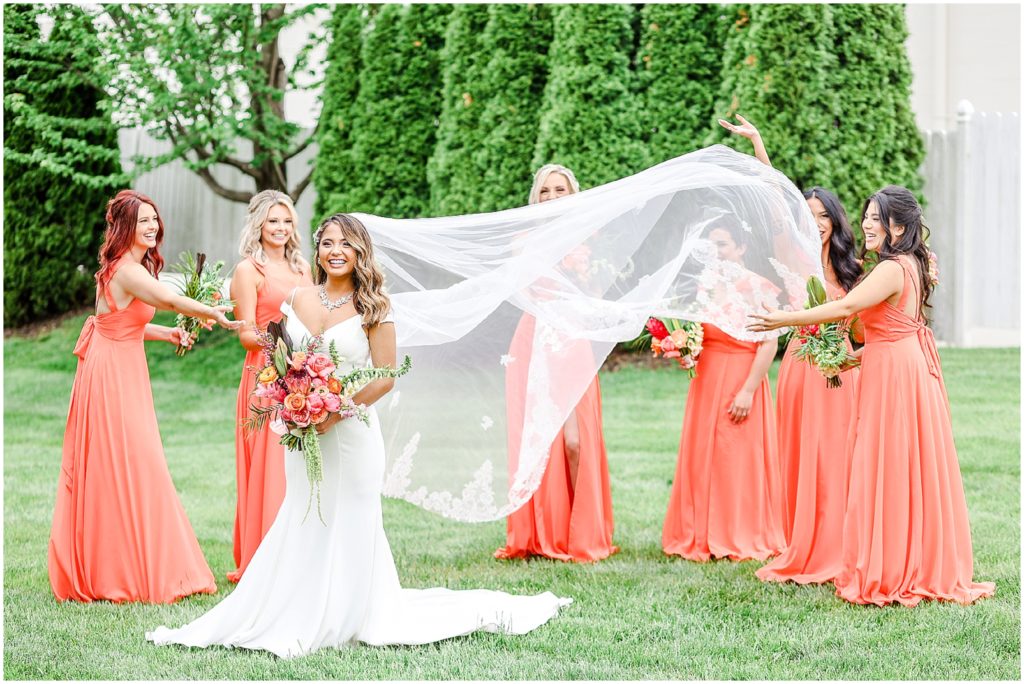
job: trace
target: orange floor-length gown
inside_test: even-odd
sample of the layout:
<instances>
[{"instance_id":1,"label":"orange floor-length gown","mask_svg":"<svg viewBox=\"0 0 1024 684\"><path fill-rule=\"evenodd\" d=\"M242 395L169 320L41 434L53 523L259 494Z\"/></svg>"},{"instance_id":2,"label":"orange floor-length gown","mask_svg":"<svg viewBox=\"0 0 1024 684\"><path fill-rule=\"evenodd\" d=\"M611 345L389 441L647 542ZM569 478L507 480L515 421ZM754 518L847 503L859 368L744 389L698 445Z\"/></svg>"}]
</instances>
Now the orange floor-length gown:
<instances>
[{"instance_id":1,"label":"orange floor-length gown","mask_svg":"<svg viewBox=\"0 0 1024 684\"><path fill-rule=\"evenodd\" d=\"M613 520L609 473L602 427L600 383L596 375L575 408L579 432L579 459L576 485L573 491L564 445L564 427L556 436L550 450L547 466L538 489L528 502L508 516L506 545L495 552L495 558L523 558L535 555L566 561L589 562L604 559L619 550L612 542ZM507 367L506 380L510 453L517 454L524 417L523 410L531 348L537 319L529 314L521 318L508 353L516 361ZM581 369L591 362L579 360L589 353L589 345L581 345L578 359ZM575 361L570 353L567 363Z\"/></svg>"},{"instance_id":2,"label":"orange floor-length gown","mask_svg":"<svg viewBox=\"0 0 1024 684\"><path fill-rule=\"evenodd\" d=\"M137 298L120 311L107 288L102 291L111 311L87 318L74 351L79 359L71 393L48 555L48 570L52 591L58 600L168 603L195 593L215 593L216 585L176 491L165 461L155 410L143 342L145 330L156 310ZM110 277L125 261L116 262Z\"/></svg>"},{"instance_id":3,"label":"orange floor-length gown","mask_svg":"<svg viewBox=\"0 0 1024 684\"><path fill-rule=\"evenodd\" d=\"M243 421L249 416L251 404L268 403L250 395L255 387L255 376L250 367L261 368L264 362L262 349L246 353L236 401L236 469L237 497L233 539L233 554L236 570L227 573L228 580L238 582L250 560L275 519L285 493L284 448L279 444L280 437L272 432L266 423L262 429L249 433L242 427ZM263 330L271 322L281 321L280 306L290 291L298 286L312 285L308 273L294 274L288 281L272 278L254 258L247 257L264 280L257 292L255 324Z\"/></svg>"},{"instance_id":4,"label":"orange floor-length gown","mask_svg":"<svg viewBox=\"0 0 1024 684\"><path fill-rule=\"evenodd\" d=\"M675 474L663 528L662 545L664 553L703 562L713 557L727 557L734 560L764 559L777 553L784 547L784 509L774 412L768 379L763 379L754 394L752 406L747 418L738 424L732 422L727 410L749 373L758 345L732 338L714 325L704 324L703 349L688 394Z\"/></svg>"},{"instance_id":5,"label":"orange floor-length gown","mask_svg":"<svg viewBox=\"0 0 1024 684\"><path fill-rule=\"evenodd\" d=\"M846 502L848 465L847 459L849 434L860 370L855 368L843 373L841 387L829 388L824 377L813 365L792 355L800 342L794 338L788 346L778 374L776 401L779 446L785 506L785 530L787 546L782 553L756 572L756 576L765 581L792 581L803 584L829 582L839 573L842 559L842 528ZM846 294L845 290L826 282L829 299L838 299Z\"/></svg>"},{"instance_id":6,"label":"orange floor-length gown","mask_svg":"<svg viewBox=\"0 0 1024 684\"><path fill-rule=\"evenodd\" d=\"M911 607L923 599L944 599L966 604L994 593L993 582L974 583L972 543L967 509L951 425L951 414L933 334L920 318L912 318L903 311L908 298L920 299L919 288L909 256L897 258L904 270L904 288L896 308L884 301L859 313L866 331L855 417L856 435L850 458L849 494L843 529L843 568L835 580L838 596L853 603L883 605L896 602Z\"/></svg>"}]
</instances>

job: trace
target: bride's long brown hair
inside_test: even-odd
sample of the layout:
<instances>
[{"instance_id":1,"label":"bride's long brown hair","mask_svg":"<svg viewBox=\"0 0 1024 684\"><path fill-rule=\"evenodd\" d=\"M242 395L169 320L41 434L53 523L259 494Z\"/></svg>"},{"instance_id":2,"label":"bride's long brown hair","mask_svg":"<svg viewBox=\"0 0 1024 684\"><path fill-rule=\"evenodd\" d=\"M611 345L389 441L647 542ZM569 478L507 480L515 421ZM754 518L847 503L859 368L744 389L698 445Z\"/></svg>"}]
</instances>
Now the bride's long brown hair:
<instances>
[{"instance_id":1,"label":"bride's long brown hair","mask_svg":"<svg viewBox=\"0 0 1024 684\"><path fill-rule=\"evenodd\" d=\"M352 276L355 289L354 304L357 312L361 314L365 327L371 327L380 323L390 311L390 300L384 287L384 276L375 260L372 241L366 229L356 218L344 213L339 213L329 217L318 226L313 238L314 248L313 281L316 285L326 282L326 274L320 265L318 256L321 239L326 228L335 223L341 230L344 238L353 248L356 254L356 262Z\"/></svg>"}]
</instances>

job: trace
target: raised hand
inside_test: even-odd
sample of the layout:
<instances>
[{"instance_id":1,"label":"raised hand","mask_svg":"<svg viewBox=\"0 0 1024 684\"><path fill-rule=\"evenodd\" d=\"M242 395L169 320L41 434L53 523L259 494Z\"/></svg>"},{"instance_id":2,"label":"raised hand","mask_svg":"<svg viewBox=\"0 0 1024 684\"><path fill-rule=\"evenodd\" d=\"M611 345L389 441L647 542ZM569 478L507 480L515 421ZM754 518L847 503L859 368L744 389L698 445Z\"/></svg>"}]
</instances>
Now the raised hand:
<instances>
[{"instance_id":1,"label":"raised hand","mask_svg":"<svg viewBox=\"0 0 1024 684\"><path fill-rule=\"evenodd\" d=\"M786 319L786 312L779 309L775 309L765 306L765 312L761 314L752 314L747 317L752 321L746 327L747 330L754 332L764 332L787 326Z\"/></svg>"},{"instance_id":2,"label":"raised hand","mask_svg":"<svg viewBox=\"0 0 1024 684\"><path fill-rule=\"evenodd\" d=\"M736 117L739 121L741 125L734 124L724 119L718 119L719 124L731 132L751 140L761 137L758 129L741 115L737 114Z\"/></svg>"}]
</instances>

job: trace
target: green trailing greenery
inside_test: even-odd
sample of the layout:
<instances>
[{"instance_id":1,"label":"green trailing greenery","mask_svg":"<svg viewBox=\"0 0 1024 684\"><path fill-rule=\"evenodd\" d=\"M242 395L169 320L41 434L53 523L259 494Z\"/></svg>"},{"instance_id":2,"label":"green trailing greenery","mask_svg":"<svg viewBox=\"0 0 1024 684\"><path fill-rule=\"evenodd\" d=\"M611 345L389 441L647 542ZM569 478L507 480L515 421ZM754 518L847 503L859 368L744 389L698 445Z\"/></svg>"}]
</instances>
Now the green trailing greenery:
<instances>
[{"instance_id":1,"label":"green trailing greenery","mask_svg":"<svg viewBox=\"0 0 1024 684\"><path fill-rule=\"evenodd\" d=\"M554 8L554 33L548 58L549 72L533 161L534 168L546 163L560 163L572 169L583 186L595 186L633 174L649 166L648 148L643 144L642 105L633 95L631 62L635 6L618 4L567 4Z\"/></svg>"},{"instance_id":2,"label":"green trailing greenery","mask_svg":"<svg viewBox=\"0 0 1024 684\"><path fill-rule=\"evenodd\" d=\"M403 218L422 216L428 212L431 194L425 168L435 146L437 119L441 110L441 69L440 56L450 5L414 4L410 5L384 5L376 15L372 27L363 44L361 80L355 125L354 155L362 182L353 184L348 211L363 211Z\"/></svg>"},{"instance_id":3,"label":"green trailing greenery","mask_svg":"<svg viewBox=\"0 0 1024 684\"><path fill-rule=\"evenodd\" d=\"M549 5L500 3L489 5L489 19L481 40L483 51L490 56L483 74L487 96L478 125L487 137L478 157L478 166L483 170L479 211L493 211L526 204L534 170L533 150L538 131L541 106L547 75L547 52L554 28Z\"/></svg>"},{"instance_id":4,"label":"green trailing greenery","mask_svg":"<svg viewBox=\"0 0 1024 684\"><path fill-rule=\"evenodd\" d=\"M481 39L489 17L489 6L485 4L463 4L454 6L445 36L444 47L439 56L444 69L442 106L436 146L427 168L430 196L430 212L434 215L454 215L479 212L484 190L482 179L484 170L479 164L482 149L487 143L487 132L480 124L480 117L484 104L491 95L484 77L488 56Z\"/></svg>"},{"instance_id":5,"label":"green trailing greenery","mask_svg":"<svg viewBox=\"0 0 1024 684\"><path fill-rule=\"evenodd\" d=\"M645 106L645 126L651 163L658 163L699 148L713 123L714 106L721 80L724 43L732 18L727 9L715 4L646 4L641 11L642 23L641 43L636 62L639 94Z\"/></svg>"},{"instance_id":6,"label":"green trailing greenery","mask_svg":"<svg viewBox=\"0 0 1024 684\"><path fill-rule=\"evenodd\" d=\"M328 48L322 106L318 129L318 153L313 178L317 196L311 223L315 226L330 214L348 210L348 191L360 176L360 170L353 155L352 145L354 140L353 123L356 117L356 108L360 82L362 41L367 11L363 4L342 4L335 6L330 23L330 42Z\"/></svg>"},{"instance_id":7,"label":"green trailing greenery","mask_svg":"<svg viewBox=\"0 0 1024 684\"><path fill-rule=\"evenodd\" d=\"M923 180L919 171L925 156L924 140L917 127L911 105L912 74L905 46L907 31L904 4L837 4L831 6L835 29L837 64L831 80L833 89L838 95L838 145L830 154L835 161L832 190L837 193L847 211L856 232L860 235L859 212L866 198L889 183L908 187L923 201Z\"/></svg>"},{"instance_id":8,"label":"green trailing greenery","mask_svg":"<svg viewBox=\"0 0 1024 684\"><path fill-rule=\"evenodd\" d=\"M505 522L464 525L399 501L384 499L384 522L403 587L492 588L526 595L549 591L575 599L555 620L523 637L480 633L424 646L329 649L289 661L246 649L155 647L142 636L157 625L180 626L207 611L235 589L223 576L232 568L232 521L235 513L234 410L244 354L235 334L217 329L205 335L193 354L178 360L170 343L146 343L154 398L169 470L204 554L218 580L218 591L166 605L55 602L48 585L46 559L69 395L77 360L71 352L85 316L79 316L45 334L4 341L4 674L7 679L106 680L485 680L496 679L609 680L693 679L1010 680L1020 676L1020 349L940 349L971 525L976 579L996 582L996 595L969 606L924 601L916 608L857 606L838 600L831 586L762 583L754 577L759 561L691 563L662 554L660 538L689 384L672 362L601 373L602 405L619 553L594 565L548 561L496 561L490 554L505 541ZM154 322L170 325L174 315L161 313Z\"/></svg>"},{"instance_id":9,"label":"green trailing greenery","mask_svg":"<svg viewBox=\"0 0 1024 684\"><path fill-rule=\"evenodd\" d=\"M833 50L836 39L831 4L756 4L746 8L736 8L738 18L726 41L723 81L716 104L716 117L736 122L735 115L740 113L759 128L774 166L788 176L799 188L815 185L831 186L835 172L841 170L842 162L835 153L840 138L836 129L838 97L832 81L837 65ZM714 124L705 140L707 144L722 143L750 154L749 142ZM743 20L749 11L749 28Z\"/></svg>"},{"instance_id":10,"label":"green trailing greenery","mask_svg":"<svg viewBox=\"0 0 1024 684\"><path fill-rule=\"evenodd\" d=\"M104 208L107 200L129 179L122 173L116 130L99 105L103 96L92 60L98 45L87 14L80 7L59 4L47 9L40 5L4 5L4 325L15 326L68 311L93 302L95 286L92 276L98 267L97 256L104 229ZM54 27L44 40L38 20L46 14Z\"/></svg>"}]
</instances>

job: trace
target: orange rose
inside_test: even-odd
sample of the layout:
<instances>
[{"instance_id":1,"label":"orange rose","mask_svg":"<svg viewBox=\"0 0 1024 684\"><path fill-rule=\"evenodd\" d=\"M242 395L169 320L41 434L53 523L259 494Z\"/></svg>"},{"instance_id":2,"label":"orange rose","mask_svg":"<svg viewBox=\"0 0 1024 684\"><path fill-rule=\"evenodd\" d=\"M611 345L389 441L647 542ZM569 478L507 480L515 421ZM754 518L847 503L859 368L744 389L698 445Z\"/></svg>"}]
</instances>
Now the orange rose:
<instances>
[{"instance_id":1,"label":"orange rose","mask_svg":"<svg viewBox=\"0 0 1024 684\"><path fill-rule=\"evenodd\" d=\"M291 368L296 371L302 370L306 360L306 353L301 351L292 353L290 361L291 363Z\"/></svg>"},{"instance_id":2,"label":"orange rose","mask_svg":"<svg viewBox=\"0 0 1024 684\"><path fill-rule=\"evenodd\" d=\"M279 377L276 368L272 365L265 367L259 374L258 379L259 383L271 383L276 381Z\"/></svg>"},{"instance_id":3,"label":"orange rose","mask_svg":"<svg viewBox=\"0 0 1024 684\"><path fill-rule=\"evenodd\" d=\"M336 394L340 394L342 390L342 385L340 381L336 378L332 376L327 381L327 388L331 393Z\"/></svg>"},{"instance_id":4,"label":"orange rose","mask_svg":"<svg viewBox=\"0 0 1024 684\"><path fill-rule=\"evenodd\" d=\"M324 410L315 414L310 414L310 423L315 425L324 422L330 414L328 411Z\"/></svg>"},{"instance_id":5,"label":"orange rose","mask_svg":"<svg viewBox=\"0 0 1024 684\"><path fill-rule=\"evenodd\" d=\"M677 349L681 349L685 347L688 340L688 335L684 329L678 329L669 334Z\"/></svg>"},{"instance_id":6,"label":"orange rose","mask_svg":"<svg viewBox=\"0 0 1024 684\"><path fill-rule=\"evenodd\" d=\"M306 399L304 395L297 393L292 393L285 396L284 405L286 409L292 412L297 412L302 410L306 404Z\"/></svg>"}]
</instances>

